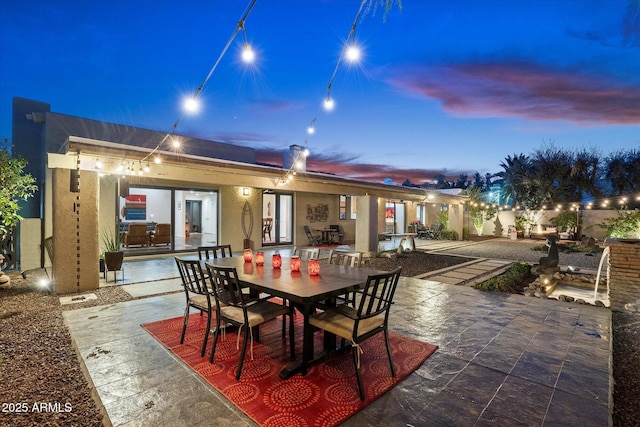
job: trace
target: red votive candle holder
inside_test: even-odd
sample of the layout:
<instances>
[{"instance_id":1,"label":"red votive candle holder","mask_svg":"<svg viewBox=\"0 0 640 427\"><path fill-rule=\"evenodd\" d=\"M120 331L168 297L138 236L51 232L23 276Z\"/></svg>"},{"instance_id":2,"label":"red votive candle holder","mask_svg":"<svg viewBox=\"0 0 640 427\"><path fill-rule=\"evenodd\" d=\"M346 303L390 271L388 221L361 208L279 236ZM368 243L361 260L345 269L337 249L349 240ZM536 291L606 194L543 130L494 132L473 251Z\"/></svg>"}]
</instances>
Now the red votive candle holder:
<instances>
[{"instance_id":1,"label":"red votive candle holder","mask_svg":"<svg viewBox=\"0 0 640 427\"><path fill-rule=\"evenodd\" d=\"M275 269L280 269L282 265L282 258L280 254L279 253L275 253L272 257L272 267Z\"/></svg>"},{"instance_id":2,"label":"red votive candle holder","mask_svg":"<svg viewBox=\"0 0 640 427\"><path fill-rule=\"evenodd\" d=\"M260 251L257 251L255 255L255 262L257 266L263 266L264 264L264 252Z\"/></svg>"},{"instance_id":3,"label":"red votive candle holder","mask_svg":"<svg viewBox=\"0 0 640 427\"><path fill-rule=\"evenodd\" d=\"M308 272L310 276L318 276L320 271L320 264L318 259L310 259L308 263Z\"/></svg>"},{"instance_id":4,"label":"red votive candle holder","mask_svg":"<svg viewBox=\"0 0 640 427\"><path fill-rule=\"evenodd\" d=\"M290 259L290 266L291 272L299 272L300 270L301 265L301 261L299 256L292 256Z\"/></svg>"},{"instance_id":5,"label":"red votive candle holder","mask_svg":"<svg viewBox=\"0 0 640 427\"><path fill-rule=\"evenodd\" d=\"M244 261L245 262L252 262L253 253L251 249L245 249L243 253Z\"/></svg>"}]
</instances>

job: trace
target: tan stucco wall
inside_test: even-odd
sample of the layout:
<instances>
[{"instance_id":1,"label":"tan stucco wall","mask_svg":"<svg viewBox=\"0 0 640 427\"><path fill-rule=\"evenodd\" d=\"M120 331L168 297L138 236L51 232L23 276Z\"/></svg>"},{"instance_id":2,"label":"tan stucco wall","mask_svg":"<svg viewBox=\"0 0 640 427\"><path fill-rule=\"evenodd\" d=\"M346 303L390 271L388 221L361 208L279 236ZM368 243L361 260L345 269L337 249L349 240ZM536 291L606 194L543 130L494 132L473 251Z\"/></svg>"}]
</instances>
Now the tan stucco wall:
<instances>
[{"instance_id":1,"label":"tan stucco wall","mask_svg":"<svg viewBox=\"0 0 640 427\"><path fill-rule=\"evenodd\" d=\"M606 230L598 226L606 217L614 217L618 214L612 210L588 210L581 210L583 224L582 231L582 235L595 238L600 241L604 240L606 236ZM515 214L521 215L523 211L504 210L498 212L498 217L485 222L483 226L483 235L488 236L501 236L506 237L509 225L515 225ZM554 210L540 210L532 212L532 218L539 224L549 224L551 219L558 215L558 212ZM477 235L476 229L470 221L470 234ZM464 226L467 226L468 216L468 212L464 212Z\"/></svg>"},{"instance_id":2,"label":"tan stucco wall","mask_svg":"<svg viewBox=\"0 0 640 427\"><path fill-rule=\"evenodd\" d=\"M347 221L339 220L339 195L333 195L306 193L299 193L294 196L295 210L295 218L294 245L303 246L310 245L304 229L304 225L308 225L312 230L315 228L325 228L332 224L338 224L344 227L346 226ZM308 208L314 209L317 205L328 205L328 217L326 221L313 221L307 218L307 214ZM345 232L348 230L345 228Z\"/></svg>"},{"instance_id":3,"label":"tan stucco wall","mask_svg":"<svg viewBox=\"0 0 640 427\"><path fill-rule=\"evenodd\" d=\"M380 205L384 206L384 200L371 196L359 196L357 199L357 214L358 218L356 224L356 236L355 247L356 251L367 252L376 252L378 248L378 234L376 228L372 224L380 224ZM381 213L384 227L384 208Z\"/></svg>"},{"instance_id":4,"label":"tan stucco wall","mask_svg":"<svg viewBox=\"0 0 640 427\"><path fill-rule=\"evenodd\" d=\"M41 220L36 218L26 218L20 221L20 252L19 257L21 270L27 270L36 269L41 267L41 253L40 249L41 235Z\"/></svg>"},{"instance_id":5,"label":"tan stucco wall","mask_svg":"<svg viewBox=\"0 0 640 427\"><path fill-rule=\"evenodd\" d=\"M100 177L99 190L99 204L98 227L99 236L104 232L114 232L117 225L117 209L116 205L117 199L117 177L112 175ZM100 252L104 252L101 240L99 238Z\"/></svg>"},{"instance_id":6,"label":"tan stucco wall","mask_svg":"<svg viewBox=\"0 0 640 427\"><path fill-rule=\"evenodd\" d=\"M52 269L53 273L53 291L60 294L97 289L99 284L98 243L98 174L90 171L82 171L80 177L80 193L72 193L69 188L70 178L70 169L52 169L53 239L54 257ZM78 216L75 209L79 209L79 237L77 233ZM79 201L75 198L80 195Z\"/></svg>"},{"instance_id":7,"label":"tan stucco wall","mask_svg":"<svg viewBox=\"0 0 640 427\"><path fill-rule=\"evenodd\" d=\"M250 231L249 212L244 220L247 232L250 232L250 248L255 249L261 247L261 234L262 224L261 215L262 191L258 189L249 188L249 196L242 196L242 187L230 186L220 186L219 190L220 222L218 233L219 233L219 244L230 244L234 253L238 253L244 249L244 235L242 227L243 221L243 209L245 205L245 201L248 201L251 208L250 215L253 221L252 226Z\"/></svg>"}]
</instances>

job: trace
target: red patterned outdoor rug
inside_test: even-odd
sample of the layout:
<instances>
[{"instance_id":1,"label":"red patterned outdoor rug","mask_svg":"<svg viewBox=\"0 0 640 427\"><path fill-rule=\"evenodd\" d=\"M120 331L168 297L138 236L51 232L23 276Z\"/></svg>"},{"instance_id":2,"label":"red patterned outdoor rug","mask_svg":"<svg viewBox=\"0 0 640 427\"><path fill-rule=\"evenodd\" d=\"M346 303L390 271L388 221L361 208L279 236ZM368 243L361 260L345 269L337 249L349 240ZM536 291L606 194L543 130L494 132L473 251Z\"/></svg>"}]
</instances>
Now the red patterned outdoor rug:
<instances>
[{"instance_id":1,"label":"red patterned outdoor rug","mask_svg":"<svg viewBox=\"0 0 640 427\"><path fill-rule=\"evenodd\" d=\"M382 333L362 343L361 368L366 397L364 402L359 399L358 387L351 350L331 357L322 363L312 367L304 377L298 374L286 380L279 379L279 371L290 362L288 351L288 338L282 338L282 323L279 319L260 326L260 343L254 342L252 361L248 346L240 381L235 381L235 372L239 359L239 352L236 348L237 333L230 331L218 343L214 363L208 361L213 335L210 336L205 357L199 356L206 323L206 316L191 314L183 345L179 344L182 325L182 317L159 321L142 325L146 330L257 423L262 426L335 426L353 415L390 389L420 366L439 347L390 332L393 359L396 369L396 378L391 376ZM297 315L296 320L296 355L301 358L302 326L302 315ZM315 333L315 349L322 347L322 333Z\"/></svg>"}]
</instances>

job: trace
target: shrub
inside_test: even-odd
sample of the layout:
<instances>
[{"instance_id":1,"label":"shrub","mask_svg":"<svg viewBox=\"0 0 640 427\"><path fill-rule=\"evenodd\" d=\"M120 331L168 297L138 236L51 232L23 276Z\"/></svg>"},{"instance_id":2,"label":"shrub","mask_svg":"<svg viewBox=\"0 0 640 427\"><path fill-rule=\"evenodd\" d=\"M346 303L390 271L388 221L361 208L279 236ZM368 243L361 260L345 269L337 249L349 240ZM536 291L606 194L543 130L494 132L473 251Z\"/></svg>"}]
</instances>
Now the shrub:
<instances>
[{"instance_id":1,"label":"shrub","mask_svg":"<svg viewBox=\"0 0 640 427\"><path fill-rule=\"evenodd\" d=\"M606 233L607 237L628 238L639 234L640 228L640 213L637 209L632 211L620 210L616 211L617 215L616 217L610 217L606 218L598 225L602 228L607 229Z\"/></svg>"},{"instance_id":2,"label":"shrub","mask_svg":"<svg viewBox=\"0 0 640 427\"><path fill-rule=\"evenodd\" d=\"M443 230L441 233L441 239L448 240L458 240L459 235L458 235L457 231L453 230Z\"/></svg>"},{"instance_id":3,"label":"shrub","mask_svg":"<svg viewBox=\"0 0 640 427\"><path fill-rule=\"evenodd\" d=\"M476 289L487 291L492 291L512 293L521 293L524 287L523 281L525 281L530 275L531 266L525 262L516 262L507 268L505 272L486 281L472 286Z\"/></svg>"}]
</instances>

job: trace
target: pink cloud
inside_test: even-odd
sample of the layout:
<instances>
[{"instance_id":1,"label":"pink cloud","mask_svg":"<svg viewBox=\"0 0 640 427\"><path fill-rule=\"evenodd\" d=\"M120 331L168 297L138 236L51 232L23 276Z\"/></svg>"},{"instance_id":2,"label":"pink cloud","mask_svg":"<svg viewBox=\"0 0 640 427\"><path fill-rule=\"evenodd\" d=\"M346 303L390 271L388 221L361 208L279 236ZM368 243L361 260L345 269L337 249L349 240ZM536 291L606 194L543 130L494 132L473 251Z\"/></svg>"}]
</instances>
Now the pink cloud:
<instances>
[{"instance_id":1,"label":"pink cloud","mask_svg":"<svg viewBox=\"0 0 640 427\"><path fill-rule=\"evenodd\" d=\"M521 62L508 64L492 63L468 63L445 66L408 67L397 71L390 84L416 94L441 101L446 112L465 117L518 117L539 121L562 120L594 125L609 124L640 124L640 85L624 85L600 76L589 76L569 71L557 70L532 63Z\"/></svg>"},{"instance_id":2,"label":"pink cloud","mask_svg":"<svg viewBox=\"0 0 640 427\"><path fill-rule=\"evenodd\" d=\"M462 172L470 175L475 172L466 171L409 169L394 168L384 165L357 163L357 157L348 157L341 155L320 155L310 157L307 162L307 170L337 175L343 177L347 177L364 181L381 183L388 178L399 184L408 179L415 184L421 184L427 181L432 181L436 175L444 175L447 180L455 180ZM256 149L256 158L258 162L281 166L283 153L279 150L265 149Z\"/></svg>"}]
</instances>

